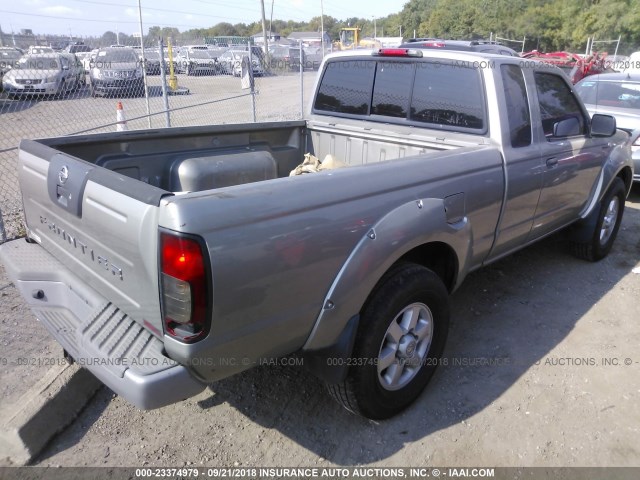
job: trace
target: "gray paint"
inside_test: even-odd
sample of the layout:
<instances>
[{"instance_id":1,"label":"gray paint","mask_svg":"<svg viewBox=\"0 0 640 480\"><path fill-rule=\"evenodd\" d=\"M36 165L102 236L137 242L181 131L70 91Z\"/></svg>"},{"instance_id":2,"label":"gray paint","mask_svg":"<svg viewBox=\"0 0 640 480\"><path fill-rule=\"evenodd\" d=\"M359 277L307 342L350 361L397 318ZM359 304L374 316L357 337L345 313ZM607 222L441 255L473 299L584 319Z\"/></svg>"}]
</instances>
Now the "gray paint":
<instances>
[{"instance_id":1,"label":"gray paint","mask_svg":"<svg viewBox=\"0 0 640 480\"><path fill-rule=\"evenodd\" d=\"M489 125L485 134L430 130L392 121L385 123L311 113L306 121L154 130L25 142L20 146L21 180L30 235L93 290L161 338L168 356L190 367L191 375L206 382L220 379L260 363L260 359L300 352L313 356L323 352L346 354L359 313L373 287L393 263L419 246L444 245L456 256L455 289L471 271L589 215L615 176L632 169L630 147L624 133L608 139L572 138L551 144L544 138L537 112L533 114L533 144L525 149L511 149L498 64L520 62L516 59L434 51L430 57L461 61L492 60L495 64L482 69ZM205 241L211 264L212 303L211 326L205 339L188 345L162 335L158 281L158 228L198 235ZM81 219L51 204L45 189L50 157L59 150L96 166L86 182ZM121 270L98 268L40 220L43 215L104 251ZM228 186L211 189L199 179L218 164L227 178L239 177L249 165L262 171L265 160L278 178L250 183L225 182ZM350 167L295 177L287 176L308 151L321 158L330 153ZM185 177L195 192L175 194L171 190L183 187L179 165L187 163ZM530 87L535 64L526 74L531 111L538 99ZM173 381L168 379L154 394L168 395ZM133 400L144 402L145 392L127 391ZM361 52L351 52L348 56L371 60Z\"/></svg>"}]
</instances>

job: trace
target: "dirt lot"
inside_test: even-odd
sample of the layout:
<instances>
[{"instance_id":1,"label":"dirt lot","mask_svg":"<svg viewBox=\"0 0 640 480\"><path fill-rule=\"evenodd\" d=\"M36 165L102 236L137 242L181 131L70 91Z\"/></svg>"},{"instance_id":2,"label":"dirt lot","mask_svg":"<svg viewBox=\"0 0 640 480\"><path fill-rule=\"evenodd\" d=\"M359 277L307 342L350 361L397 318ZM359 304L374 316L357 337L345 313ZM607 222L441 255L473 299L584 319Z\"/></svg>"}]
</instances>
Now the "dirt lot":
<instances>
[{"instance_id":1,"label":"dirt lot","mask_svg":"<svg viewBox=\"0 0 640 480\"><path fill-rule=\"evenodd\" d=\"M453 324L446 353L450 365L440 369L419 401L399 417L378 423L355 417L334 404L319 382L299 368L288 366L264 366L212 385L198 397L159 410L144 412L136 409L103 387L72 426L54 440L34 463L41 466L173 466L192 465L225 466L318 466L366 464L382 466L640 466L640 328L638 310L640 303L640 275L631 271L640 267L640 188L636 187L629 201L619 236L611 256L596 265L573 259L559 238L552 238L471 275L453 298ZM1 281L4 342L13 329L6 313L29 328L33 319L19 304L14 289ZM25 347L47 352L46 340L37 347ZM13 333L12 342L24 342L24 338Z\"/></svg>"}]
</instances>

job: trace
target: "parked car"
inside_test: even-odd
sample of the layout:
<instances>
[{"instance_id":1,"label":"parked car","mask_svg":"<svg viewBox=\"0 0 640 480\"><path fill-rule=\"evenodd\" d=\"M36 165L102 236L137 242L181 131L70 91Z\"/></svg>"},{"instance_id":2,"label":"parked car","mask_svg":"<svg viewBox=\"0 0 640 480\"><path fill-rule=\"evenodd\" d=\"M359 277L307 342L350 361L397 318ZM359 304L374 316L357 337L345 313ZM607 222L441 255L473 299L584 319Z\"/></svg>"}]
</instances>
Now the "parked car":
<instances>
[{"instance_id":1,"label":"parked car","mask_svg":"<svg viewBox=\"0 0 640 480\"><path fill-rule=\"evenodd\" d=\"M177 47L173 46L172 49L172 55L171 62L173 65L174 73L178 73L178 62L177 58L180 54L182 50L181 47ZM165 46L163 53L166 67L167 69L167 75L170 70L170 63L169 52L168 47Z\"/></svg>"},{"instance_id":2,"label":"parked car","mask_svg":"<svg viewBox=\"0 0 640 480\"><path fill-rule=\"evenodd\" d=\"M91 65L90 76L91 94L94 96L111 94L140 96L144 94L144 83L142 67L139 61L137 53L132 48L120 47L114 48L106 48L98 51L94 60Z\"/></svg>"},{"instance_id":3,"label":"parked car","mask_svg":"<svg viewBox=\"0 0 640 480\"><path fill-rule=\"evenodd\" d=\"M0 83L4 75L4 74L10 70L16 65L18 61L23 55L21 51L17 49L8 47L0 47Z\"/></svg>"},{"instance_id":4,"label":"parked car","mask_svg":"<svg viewBox=\"0 0 640 480\"><path fill-rule=\"evenodd\" d=\"M459 40L448 40L429 38L413 38L400 45L400 48L413 48L428 49L451 50L498 54L503 55L519 57L519 54L514 50L498 42L473 40L469 41Z\"/></svg>"},{"instance_id":5,"label":"parked car","mask_svg":"<svg viewBox=\"0 0 640 480\"><path fill-rule=\"evenodd\" d=\"M66 49L65 48L66 52L76 54L83 53L87 53L92 51L92 47L88 45L82 44L74 44L72 45L68 45Z\"/></svg>"},{"instance_id":6,"label":"parked car","mask_svg":"<svg viewBox=\"0 0 640 480\"><path fill-rule=\"evenodd\" d=\"M161 71L160 62L161 64L160 54L159 50L145 50L144 55L145 56L144 63L145 72L149 75L159 75ZM139 52L139 58L142 63L142 52Z\"/></svg>"},{"instance_id":7,"label":"parked car","mask_svg":"<svg viewBox=\"0 0 640 480\"><path fill-rule=\"evenodd\" d=\"M318 70L321 64L324 57L321 46L312 45L303 48L305 56L305 67L315 70ZM326 51L325 55L329 53Z\"/></svg>"},{"instance_id":8,"label":"parked car","mask_svg":"<svg viewBox=\"0 0 640 480\"><path fill-rule=\"evenodd\" d=\"M582 99L591 115L598 114L613 115L616 119L617 127L630 133L640 128L640 73L630 73L610 73L588 76L575 85L575 90ZM634 163L634 181L640 182L640 138L632 146L632 156Z\"/></svg>"},{"instance_id":9,"label":"parked car","mask_svg":"<svg viewBox=\"0 0 640 480\"><path fill-rule=\"evenodd\" d=\"M31 55L31 54L48 53L55 53L55 51L53 48L46 46L30 46L27 53Z\"/></svg>"},{"instance_id":10,"label":"parked car","mask_svg":"<svg viewBox=\"0 0 640 480\"><path fill-rule=\"evenodd\" d=\"M270 67L273 69L284 70L282 69L299 70L300 66L300 51L299 47L276 46L270 49ZM307 61L304 49L302 52L302 60L303 68L307 67Z\"/></svg>"},{"instance_id":11,"label":"parked car","mask_svg":"<svg viewBox=\"0 0 640 480\"><path fill-rule=\"evenodd\" d=\"M222 72L217 58L221 52L207 48L203 49L195 48L197 49L185 49L175 58L178 73L186 73L186 75L204 74L205 73L216 74Z\"/></svg>"},{"instance_id":12,"label":"parked car","mask_svg":"<svg viewBox=\"0 0 640 480\"><path fill-rule=\"evenodd\" d=\"M217 58L222 72L229 75L240 76L242 72L242 58L250 56L248 50L239 50L229 49L224 52ZM251 59L252 68L254 77L263 75L264 71L259 59L257 56L252 54Z\"/></svg>"},{"instance_id":13,"label":"parked car","mask_svg":"<svg viewBox=\"0 0 640 480\"><path fill-rule=\"evenodd\" d=\"M3 88L9 96L41 94L46 95L57 95L61 96L85 83L85 76L81 65L73 54L63 53L45 53L39 54L26 55L19 59L13 68L4 75L2 80Z\"/></svg>"}]
</instances>

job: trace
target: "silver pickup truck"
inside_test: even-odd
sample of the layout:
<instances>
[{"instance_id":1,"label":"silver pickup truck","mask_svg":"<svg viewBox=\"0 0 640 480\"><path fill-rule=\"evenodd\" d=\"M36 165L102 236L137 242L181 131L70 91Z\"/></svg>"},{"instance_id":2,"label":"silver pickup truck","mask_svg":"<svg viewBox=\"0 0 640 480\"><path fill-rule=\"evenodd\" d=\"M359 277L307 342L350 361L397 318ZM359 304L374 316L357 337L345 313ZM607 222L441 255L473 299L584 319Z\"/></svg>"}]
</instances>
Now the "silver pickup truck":
<instances>
[{"instance_id":1,"label":"silver pickup truck","mask_svg":"<svg viewBox=\"0 0 640 480\"><path fill-rule=\"evenodd\" d=\"M0 259L36 315L72 358L87 368L113 390L141 408L155 408L193 396L212 382L276 358L292 355L328 384L331 394L348 409L370 418L389 418L410 404L427 385L443 352L449 323L449 295L468 273L562 229L577 256L596 262L612 249L633 176L630 135L616 129L612 116L589 116L561 70L512 57L400 49L329 56L322 65L307 119L299 121L164 129L21 141L19 171L28 236L0 246ZM290 177L308 152L322 161L329 154L335 168Z\"/></svg>"}]
</instances>

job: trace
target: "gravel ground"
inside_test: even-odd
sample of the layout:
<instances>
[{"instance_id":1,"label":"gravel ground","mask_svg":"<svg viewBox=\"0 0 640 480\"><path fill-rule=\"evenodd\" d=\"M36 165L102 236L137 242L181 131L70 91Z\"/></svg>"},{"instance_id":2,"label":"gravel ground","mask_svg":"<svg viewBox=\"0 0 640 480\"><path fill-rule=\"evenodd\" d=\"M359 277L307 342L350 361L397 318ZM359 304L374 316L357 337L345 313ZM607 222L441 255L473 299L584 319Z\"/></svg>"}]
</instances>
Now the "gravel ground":
<instances>
[{"instance_id":1,"label":"gravel ground","mask_svg":"<svg viewBox=\"0 0 640 480\"><path fill-rule=\"evenodd\" d=\"M44 372L49 367L38 366L36 359L62 357L62 350L58 343L52 339L46 330L35 318L24 302L21 296L7 277L4 268L0 262L0 406L6 409L8 405L14 404L42 377Z\"/></svg>"},{"instance_id":2,"label":"gravel ground","mask_svg":"<svg viewBox=\"0 0 640 480\"><path fill-rule=\"evenodd\" d=\"M637 185L629 201L618 239L610 256L595 265L572 258L561 240L553 237L471 275L452 298L453 322L445 355L450 364L439 369L426 391L415 404L399 416L385 422L371 422L347 413L331 400L317 380L294 366L263 366L214 384L197 397L154 411L139 411L103 387L71 427L54 439L34 463L39 466L322 466L363 464L381 466L640 466L640 328L637 315L640 295L640 275L632 272L640 266L640 189ZM18 307L15 316L30 316Z\"/></svg>"}]
</instances>

